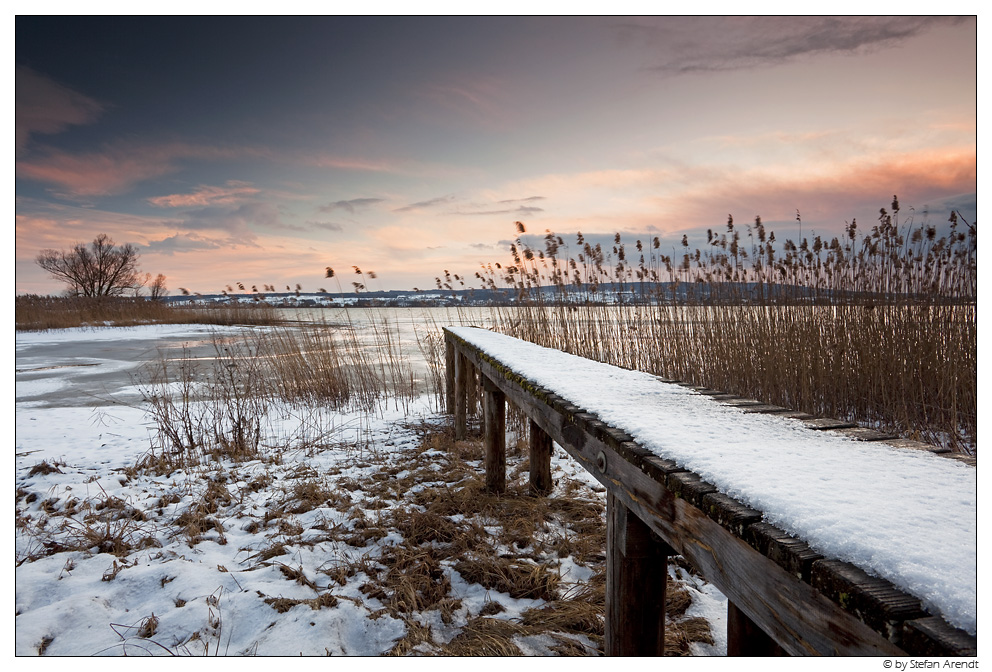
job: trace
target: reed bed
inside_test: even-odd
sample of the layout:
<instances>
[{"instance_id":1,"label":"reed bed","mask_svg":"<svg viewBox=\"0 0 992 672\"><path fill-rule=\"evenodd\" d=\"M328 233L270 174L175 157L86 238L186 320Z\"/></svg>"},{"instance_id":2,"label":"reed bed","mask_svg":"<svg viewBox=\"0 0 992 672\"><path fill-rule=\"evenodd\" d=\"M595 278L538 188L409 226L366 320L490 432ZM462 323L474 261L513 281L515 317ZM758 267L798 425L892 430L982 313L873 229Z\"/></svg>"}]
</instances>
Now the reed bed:
<instances>
[{"instance_id":1,"label":"reed bed","mask_svg":"<svg viewBox=\"0 0 992 672\"><path fill-rule=\"evenodd\" d=\"M58 297L31 295L15 297L15 325L17 330L40 330L106 326L133 326L145 324L179 324L254 325L277 324L280 320L276 309L263 302L243 302L209 306L176 304L138 297Z\"/></svg>"},{"instance_id":2,"label":"reed bed","mask_svg":"<svg viewBox=\"0 0 992 672\"><path fill-rule=\"evenodd\" d=\"M267 374L273 380L274 393L288 402L302 404L323 404L333 408L357 408L372 412L381 403L389 400L398 405L403 405L418 394L418 383L410 363L404 359L399 348L399 328L384 314L368 311L369 322L359 325L351 321L350 313L345 312L347 323L333 326L324 321L274 329L257 338L258 352L267 362Z\"/></svg>"},{"instance_id":3,"label":"reed bed","mask_svg":"<svg viewBox=\"0 0 992 672\"><path fill-rule=\"evenodd\" d=\"M134 378L158 428L156 446L146 457L146 466L156 465L162 471L186 468L220 457L242 461L259 459L264 442L285 440L271 424L272 411L295 414L301 427L293 442L319 444L335 431L324 411L358 411L367 415L381 412L387 403L403 409L422 392L409 362L402 359L397 348L397 327L383 316L362 325L332 325L324 322L253 329L233 334L213 336L213 356L197 357L184 347L179 357L154 361L144 366Z\"/></svg>"},{"instance_id":4,"label":"reed bed","mask_svg":"<svg viewBox=\"0 0 992 672\"><path fill-rule=\"evenodd\" d=\"M780 246L758 218L744 228L745 237L730 218L723 234L709 232L707 248L691 250L684 236L681 259L661 253L659 238L629 246L617 232L612 250L588 243L580 232L572 249L553 232L545 233L543 249L531 245L523 224L517 223L519 237L511 247L513 265L488 264L476 276L484 288L500 290L516 298L512 305L491 307L494 328L510 335L596 360L754 398L821 416L838 417L973 454L977 446L977 229L954 212L938 238L936 225L898 220L899 204L894 198L890 212L882 208L878 223L862 236L855 221L846 226L843 238L786 241Z\"/></svg>"}]
</instances>

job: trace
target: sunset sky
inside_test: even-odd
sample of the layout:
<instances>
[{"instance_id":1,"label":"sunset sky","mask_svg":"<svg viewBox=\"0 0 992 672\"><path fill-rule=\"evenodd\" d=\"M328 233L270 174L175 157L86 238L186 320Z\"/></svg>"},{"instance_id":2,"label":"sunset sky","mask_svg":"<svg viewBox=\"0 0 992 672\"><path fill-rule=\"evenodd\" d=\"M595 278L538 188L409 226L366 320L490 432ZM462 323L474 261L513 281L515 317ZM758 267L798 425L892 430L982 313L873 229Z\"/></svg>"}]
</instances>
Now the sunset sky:
<instances>
[{"instance_id":1,"label":"sunset sky","mask_svg":"<svg viewBox=\"0 0 992 672\"><path fill-rule=\"evenodd\" d=\"M431 288L445 270L471 277L484 262L505 261L518 219L537 237L550 230L573 242L577 231L594 240L661 238L664 252L687 235L692 246L705 244L707 228L723 231L729 213L742 225L759 215L780 240L798 235L797 209L805 235L837 236L852 217L866 231L897 193L906 217L942 224L953 207L971 223L976 215L976 18L773 18L194 18L18 17L16 21L16 292L55 294L63 289L33 262L43 248L65 248L104 233L140 248L142 270L166 275L169 289L214 293L233 283L338 289L323 277L326 266L350 273L352 264L379 274L369 289Z\"/></svg>"}]
</instances>

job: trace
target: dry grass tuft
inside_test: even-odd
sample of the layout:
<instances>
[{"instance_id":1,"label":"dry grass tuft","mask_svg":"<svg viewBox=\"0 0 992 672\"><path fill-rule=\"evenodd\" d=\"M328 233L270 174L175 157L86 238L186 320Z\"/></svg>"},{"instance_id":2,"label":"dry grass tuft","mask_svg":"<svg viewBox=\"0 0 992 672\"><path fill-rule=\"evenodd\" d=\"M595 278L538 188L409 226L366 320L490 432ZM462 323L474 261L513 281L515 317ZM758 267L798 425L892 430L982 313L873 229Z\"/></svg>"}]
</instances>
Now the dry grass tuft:
<instances>
[{"instance_id":1,"label":"dry grass tuft","mask_svg":"<svg viewBox=\"0 0 992 672\"><path fill-rule=\"evenodd\" d=\"M47 475L53 473L57 473L61 474L63 473L57 466L48 464L48 461L42 461L31 468L28 474L29 477L33 477L37 475Z\"/></svg>"},{"instance_id":2,"label":"dry grass tuft","mask_svg":"<svg viewBox=\"0 0 992 672\"><path fill-rule=\"evenodd\" d=\"M526 625L542 625L545 629L584 635L601 645L604 632L605 588L605 572L598 572L587 582L566 593L561 599L550 601L546 606L525 611L522 616L522 623Z\"/></svg>"},{"instance_id":3,"label":"dry grass tuft","mask_svg":"<svg viewBox=\"0 0 992 672\"><path fill-rule=\"evenodd\" d=\"M153 614L148 617L144 618L139 625L137 635L139 637L148 639L155 635L160 620Z\"/></svg>"},{"instance_id":4,"label":"dry grass tuft","mask_svg":"<svg viewBox=\"0 0 992 672\"><path fill-rule=\"evenodd\" d=\"M41 638L43 639L39 643L37 648L39 656L44 656L48 648L54 640L54 636L47 635Z\"/></svg>"},{"instance_id":5,"label":"dry grass tuft","mask_svg":"<svg viewBox=\"0 0 992 672\"><path fill-rule=\"evenodd\" d=\"M433 608L446 598L451 588L450 579L441 563L442 555L432 548L413 548L405 545L388 547L379 561L388 568L382 587L388 596L385 602L392 612L408 614L427 610Z\"/></svg>"},{"instance_id":6,"label":"dry grass tuft","mask_svg":"<svg viewBox=\"0 0 992 672\"><path fill-rule=\"evenodd\" d=\"M455 637L447 644L439 647L438 654L448 656L519 656L523 655L519 647L512 641L514 637L531 634L531 628L506 620L483 617L479 617L471 620L465 625L460 634Z\"/></svg>"},{"instance_id":7,"label":"dry grass tuft","mask_svg":"<svg viewBox=\"0 0 992 672\"><path fill-rule=\"evenodd\" d=\"M330 593L326 593L315 598L308 599L274 598L270 597L264 598L264 602L272 607L279 613L284 613L301 604L308 605L311 609L316 610L323 608L332 608L338 605L338 599Z\"/></svg>"},{"instance_id":8,"label":"dry grass tuft","mask_svg":"<svg viewBox=\"0 0 992 672\"><path fill-rule=\"evenodd\" d=\"M194 502L173 521L173 526L177 530L176 534L185 536L189 545L194 546L202 541L207 533L211 531L218 532L218 543L227 543L224 534L225 530L223 524L213 516L222 508L230 505L233 500L228 488L219 482L209 481L201 497Z\"/></svg>"},{"instance_id":9,"label":"dry grass tuft","mask_svg":"<svg viewBox=\"0 0 992 672\"><path fill-rule=\"evenodd\" d=\"M540 599L550 601L555 599L560 578L553 569L529 560L494 557L461 560L454 565L454 569L459 572L466 581L480 584L488 589L506 593L515 598Z\"/></svg>"},{"instance_id":10,"label":"dry grass tuft","mask_svg":"<svg viewBox=\"0 0 992 672\"><path fill-rule=\"evenodd\" d=\"M681 617L691 605L692 601L691 595L680 584L669 577L666 588L666 615L671 619L677 619Z\"/></svg>"},{"instance_id":11,"label":"dry grass tuft","mask_svg":"<svg viewBox=\"0 0 992 672\"><path fill-rule=\"evenodd\" d=\"M684 656L691 655L690 644L695 643L715 644L712 636L709 623L704 618L692 617L678 622L676 627L666 627L665 638L665 656Z\"/></svg>"},{"instance_id":12,"label":"dry grass tuft","mask_svg":"<svg viewBox=\"0 0 992 672\"><path fill-rule=\"evenodd\" d=\"M406 542L414 546L434 542L442 544L451 544L464 527L455 523L448 518L429 511L425 512L401 509L395 512L393 516L393 523L398 531L402 534Z\"/></svg>"},{"instance_id":13,"label":"dry grass tuft","mask_svg":"<svg viewBox=\"0 0 992 672\"><path fill-rule=\"evenodd\" d=\"M406 632L385 655L390 656L406 656L418 653L426 653L432 651L434 644L432 629L429 625L422 624L413 619L409 618L404 621L406 628Z\"/></svg>"}]
</instances>

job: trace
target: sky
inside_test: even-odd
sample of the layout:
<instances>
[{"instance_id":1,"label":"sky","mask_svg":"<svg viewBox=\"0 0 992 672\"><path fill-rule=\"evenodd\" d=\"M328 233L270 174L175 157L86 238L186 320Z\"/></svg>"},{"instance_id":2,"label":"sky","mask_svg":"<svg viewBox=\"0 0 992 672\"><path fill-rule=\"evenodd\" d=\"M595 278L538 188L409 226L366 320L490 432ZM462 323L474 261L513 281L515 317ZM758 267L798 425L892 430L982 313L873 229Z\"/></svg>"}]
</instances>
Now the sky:
<instances>
[{"instance_id":1,"label":"sky","mask_svg":"<svg viewBox=\"0 0 992 672\"><path fill-rule=\"evenodd\" d=\"M55 295L65 288L34 263L42 249L64 249L102 234L139 248L141 271L166 274L168 289L214 294L235 283L350 290L352 266L377 273L368 289L430 289L445 270L472 278L484 263L506 262L519 220L536 242L549 230L572 242L579 231L592 242L660 238L663 252L686 236L693 247L705 244L707 229L724 230L728 215L745 224L758 215L779 240L802 235L838 236L853 218L865 232L898 194L901 221L944 223L952 208L973 223L977 208L977 21L976 17L398 17L17 17L16 22L15 292ZM337 270L337 279L325 280L325 267Z\"/></svg>"}]
</instances>

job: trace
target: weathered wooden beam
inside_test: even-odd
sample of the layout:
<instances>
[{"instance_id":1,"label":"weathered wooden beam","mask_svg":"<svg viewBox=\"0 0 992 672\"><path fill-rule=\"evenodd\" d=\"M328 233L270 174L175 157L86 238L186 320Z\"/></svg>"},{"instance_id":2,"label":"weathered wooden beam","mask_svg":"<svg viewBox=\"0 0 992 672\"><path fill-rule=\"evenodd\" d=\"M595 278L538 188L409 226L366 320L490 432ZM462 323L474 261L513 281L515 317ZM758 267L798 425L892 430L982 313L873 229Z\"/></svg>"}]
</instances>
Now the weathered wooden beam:
<instances>
[{"instance_id":1,"label":"weathered wooden beam","mask_svg":"<svg viewBox=\"0 0 992 672\"><path fill-rule=\"evenodd\" d=\"M607 558L605 652L611 656L660 656L664 654L666 589L667 583L667 556L672 550L651 533L651 529L613 495L607 496Z\"/></svg>"},{"instance_id":2,"label":"weathered wooden beam","mask_svg":"<svg viewBox=\"0 0 992 672\"><path fill-rule=\"evenodd\" d=\"M455 357L455 348L450 338L446 335L445 342L445 391L446 413L449 415L455 415L455 378L456 374Z\"/></svg>"},{"instance_id":3,"label":"weathered wooden beam","mask_svg":"<svg viewBox=\"0 0 992 672\"><path fill-rule=\"evenodd\" d=\"M727 633L727 656L783 656L787 655L779 645L763 631L741 610L732 602L728 600Z\"/></svg>"},{"instance_id":4,"label":"weathered wooden beam","mask_svg":"<svg viewBox=\"0 0 992 672\"><path fill-rule=\"evenodd\" d=\"M529 423L529 453L530 475L530 488L535 494L542 495L550 494L552 488L551 467L552 445L552 439L532 418Z\"/></svg>"},{"instance_id":5,"label":"weathered wooden beam","mask_svg":"<svg viewBox=\"0 0 992 672\"><path fill-rule=\"evenodd\" d=\"M484 440L486 483L486 490L497 494L505 492L506 486L505 410L506 406L506 395L485 376L483 382L484 416Z\"/></svg>"},{"instance_id":6,"label":"weathered wooden beam","mask_svg":"<svg viewBox=\"0 0 992 672\"><path fill-rule=\"evenodd\" d=\"M459 351L456 356L456 372L454 389L455 405L454 430L456 440L462 440L466 438L467 432L466 403L466 399L468 379L468 368L469 362L463 351Z\"/></svg>"}]
</instances>

